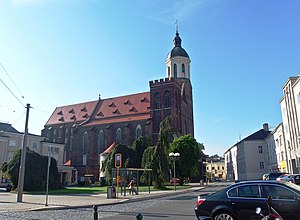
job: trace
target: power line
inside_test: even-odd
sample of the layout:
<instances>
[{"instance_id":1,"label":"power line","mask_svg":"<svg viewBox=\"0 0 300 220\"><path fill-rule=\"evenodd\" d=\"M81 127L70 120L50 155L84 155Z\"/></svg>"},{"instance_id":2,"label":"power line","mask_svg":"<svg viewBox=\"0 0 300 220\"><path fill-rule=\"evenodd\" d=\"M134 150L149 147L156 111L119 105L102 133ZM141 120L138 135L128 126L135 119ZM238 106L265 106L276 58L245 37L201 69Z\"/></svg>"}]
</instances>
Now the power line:
<instances>
[{"instance_id":1,"label":"power line","mask_svg":"<svg viewBox=\"0 0 300 220\"><path fill-rule=\"evenodd\" d=\"M18 101L23 107L25 106L21 101L12 91L4 82L0 77L0 80L2 83L9 91ZM1 63L0 63L2 67L5 71L6 73L6 71Z\"/></svg>"},{"instance_id":2,"label":"power line","mask_svg":"<svg viewBox=\"0 0 300 220\"><path fill-rule=\"evenodd\" d=\"M5 73L6 73L10 80L13 84L20 94L23 99L24 97L21 92L12 79L9 74L6 70L2 63L0 61L0 64L2 67Z\"/></svg>"}]
</instances>

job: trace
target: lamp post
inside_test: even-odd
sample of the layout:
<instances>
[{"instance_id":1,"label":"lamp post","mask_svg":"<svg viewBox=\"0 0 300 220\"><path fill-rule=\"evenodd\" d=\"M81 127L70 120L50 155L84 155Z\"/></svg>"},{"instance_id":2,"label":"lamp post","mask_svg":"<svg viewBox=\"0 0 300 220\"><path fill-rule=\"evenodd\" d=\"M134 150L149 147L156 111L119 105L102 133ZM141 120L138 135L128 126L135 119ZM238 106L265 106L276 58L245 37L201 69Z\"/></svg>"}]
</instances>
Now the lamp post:
<instances>
[{"instance_id":1,"label":"lamp post","mask_svg":"<svg viewBox=\"0 0 300 220\"><path fill-rule=\"evenodd\" d=\"M49 178L50 172L51 160L51 156L52 146L49 146L48 149L48 159L47 170L46 191L46 199L45 206L48 206L48 200L49 184Z\"/></svg>"},{"instance_id":2,"label":"lamp post","mask_svg":"<svg viewBox=\"0 0 300 220\"><path fill-rule=\"evenodd\" d=\"M176 192L176 160L178 160L180 156L180 153L176 153L170 152L172 153L169 153L170 160L173 161L174 177L173 182L174 180L174 189Z\"/></svg>"}]
</instances>

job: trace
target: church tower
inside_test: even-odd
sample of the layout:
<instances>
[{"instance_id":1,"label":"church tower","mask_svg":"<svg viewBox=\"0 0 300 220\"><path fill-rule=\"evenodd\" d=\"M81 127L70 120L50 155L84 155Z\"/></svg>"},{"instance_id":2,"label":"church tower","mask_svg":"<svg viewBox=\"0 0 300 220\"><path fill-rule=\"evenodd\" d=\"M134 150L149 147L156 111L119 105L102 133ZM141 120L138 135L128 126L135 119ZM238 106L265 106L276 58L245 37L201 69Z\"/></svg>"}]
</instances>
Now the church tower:
<instances>
[{"instance_id":1,"label":"church tower","mask_svg":"<svg viewBox=\"0 0 300 220\"><path fill-rule=\"evenodd\" d=\"M174 124L173 126L178 133L182 135L190 134L193 138L194 136L193 109L192 88L190 77L190 63L191 61L186 51L182 48L181 43L182 41L179 35L178 28L177 26L174 41L174 46L171 51L167 56L166 62L166 71L167 75L165 79L155 80L149 82L150 88L150 98L151 102L150 109L150 113L152 120L152 141L154 144L157 142L159 130L159 125L161 121L168 116L173 116L174 120Z\"/></svg>"}]
</instances>

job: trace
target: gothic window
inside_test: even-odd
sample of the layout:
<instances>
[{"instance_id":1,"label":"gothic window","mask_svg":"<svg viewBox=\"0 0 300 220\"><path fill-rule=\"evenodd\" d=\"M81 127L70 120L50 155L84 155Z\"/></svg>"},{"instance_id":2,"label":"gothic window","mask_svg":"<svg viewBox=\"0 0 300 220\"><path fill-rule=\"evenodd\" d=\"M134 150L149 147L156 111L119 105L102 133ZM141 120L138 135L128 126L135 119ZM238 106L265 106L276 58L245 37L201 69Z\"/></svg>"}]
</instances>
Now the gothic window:
<instances>
[{"instance_id":1,"label":"gothic window","mask_svg":"<svg viewBox=\"0 0 300 220\"><path fill-rule=\"evenodd\" d=\"M85 131L83 135L82 146L82 150L83 160L83 164L81 165L86 165L87 150L88 146L88 133L86 132Z\"/></svg>"},{"instance_id":2,"label":"gothic window","mask_svg":"<svg viewBox=\"0 0 300 220\"><path fill-rule=\"evenodd\" d=\"M142 131L141 126L139 123L136 128L136 139L138 139L141 135L142 137Z\"/></svg>"},{"instance_id":3,"label":"gothic window","mask_svg":"<svg viewBox=\"0 0 300 220\"><path fill-rule=\"evenodd\" d=\"M165 108L170 108L171 106L171 101L170 94L171 93L167 92L165 94Z\"/></svg>"},{"instance_id":4,"label":"gothic window","mask_svg":"<svg viewBox=\"0 0 300 220\"><path fill-rule=\"evenodd\" d=\"M121 140L122 136L121 138L122 134L121 128L118 128L116 134L116 141L117 143L121 143L122 139Z\"/></svg>"},{"instance_id":5,"label":"gothic window","mask_svg":"<svg viewBox=\"0 0 300 220\"><path fill-rule=\"evenodd\" d=\"M98 152L99 154L103 152L105 147L105 139L103 130L100 130L99 134L98 132Z\"/></svg>"},{"instance_id":6,"label":"gothic window","mask_svg":"<svg viewBox=\"0 0 300 220\"><path fill-rule=\"evenodd\" d=\"M174 67L174 78L177 78L177 64L175 62Z\"/></svg>"},{"instance_id":7,"label":"gothic window","mask_svg":"<svg viewBox=\"0 0 300 220\"><path fill-rule=\"evenodd\" d=\"M155 96L155 103L156 101L155 105L155 109L161 109L161 98L159 93L158 92Z\"/></svg>"},{"instance_id":8,"label":"gothic window","mask_svg":"<svg viewBox=\"0 0 300 220\"><path fill-rule=\"evenodd\" d=\"M56 142L56 129L54 129L53 134L53 142Z\"/></svg>"},{"instance_id":9,"label":"gothic window","mask_svg":"<svg viewBox=\"0 0 300 220\"><path fill-rule=\"evenodd\" d=\"M183 73L185 73L185 66L183 62L181 66L182 72Z\"/></svg>"},{"instance_id":10,"label":"gothic window","mask_svg":"<svg viewBox=\"0 0 300 220\"><path fill-rule=\"evenodd\" d=\"M65 139L64 143L67 144L68 142L68 128L66 128L65 131Z\"/></svg>"}]
</instances>

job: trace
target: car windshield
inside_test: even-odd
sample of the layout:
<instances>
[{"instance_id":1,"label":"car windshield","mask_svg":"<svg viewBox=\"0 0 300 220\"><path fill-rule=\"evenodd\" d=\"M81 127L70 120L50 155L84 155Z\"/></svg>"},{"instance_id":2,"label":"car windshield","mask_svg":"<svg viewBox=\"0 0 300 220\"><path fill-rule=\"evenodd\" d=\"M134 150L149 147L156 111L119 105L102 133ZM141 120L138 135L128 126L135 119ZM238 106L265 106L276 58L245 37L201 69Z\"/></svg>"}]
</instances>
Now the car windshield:
<instances>
[{"instance_id":1,"label":"car windshield","mask_svg":"<svg viewBox=\"0 0 300 220\"><path fill-rule=\"evenodd\" d=\"M300 186L290 182L285 182L284 184L292 188L298 192L296 193L299 193L300 195Z\"/></svg>"}]
</instances>

